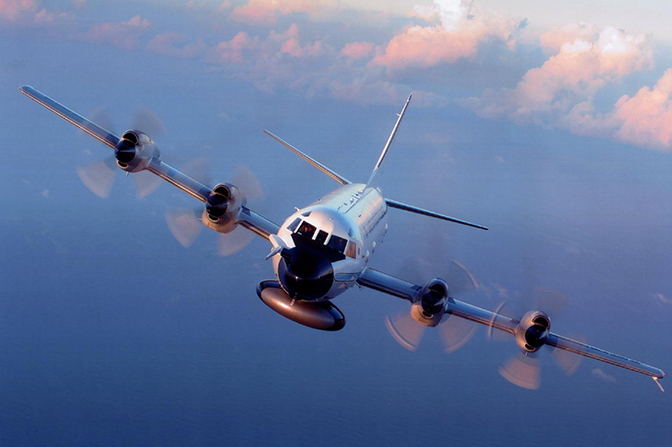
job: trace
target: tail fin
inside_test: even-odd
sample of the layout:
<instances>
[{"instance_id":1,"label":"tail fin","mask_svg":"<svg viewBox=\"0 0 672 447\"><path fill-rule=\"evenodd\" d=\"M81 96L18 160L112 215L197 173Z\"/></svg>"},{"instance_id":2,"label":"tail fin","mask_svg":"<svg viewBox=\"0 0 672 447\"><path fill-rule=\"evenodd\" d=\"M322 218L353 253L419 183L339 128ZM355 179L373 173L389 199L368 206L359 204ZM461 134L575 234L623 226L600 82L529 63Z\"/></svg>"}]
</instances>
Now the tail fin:
<instances>
[{"instance_id":1,"label":"tail fin","mask_svg":"<svg viewBox=\"0 0 672 447\"><path fill-rule=\"evenodd\" d=\"M373 170L365 188L371 187L376 178L380 172L383 163L385 158L394 138L398 128L404 115L410 101L412 97L412 94L410 94L403 107L400 113L398 114L398 118L388 139Z\"/></svg>"}]
</instances>

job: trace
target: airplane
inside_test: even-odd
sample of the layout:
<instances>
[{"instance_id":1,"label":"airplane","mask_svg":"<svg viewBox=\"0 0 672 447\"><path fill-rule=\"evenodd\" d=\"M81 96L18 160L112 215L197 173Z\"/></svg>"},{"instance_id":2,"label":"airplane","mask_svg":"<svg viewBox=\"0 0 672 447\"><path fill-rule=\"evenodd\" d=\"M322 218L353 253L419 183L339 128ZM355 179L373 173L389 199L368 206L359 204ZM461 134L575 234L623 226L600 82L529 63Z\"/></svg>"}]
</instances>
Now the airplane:
<instances>
[{"instance_id":1,"label":"airplane","mask_svg":"<svg viewBox=\"0 0 672 447\"><path fill-rule=\"evenodd\" d=\"M525 356L532 357L545 346L586 357L651 377L664 393L660 381L666 374L660 369L552 332L550 315L540 310L531 310L518 320L500 313L501 307L491 311L454 298L446 281L438 277L424 284L417 284L369 267L370 260L388 231L388 210L393 208L487 231L484 226L386 198L378 186L381 171L397 131L412 98L410 94L397 117L396 122L366 183L354 183L270 132L264 132L341 185L337 189L304 208L298 209L279 225L248 208L245 193L239 186L228 183L219 183L212 187L183 173L161 160L159 148L149 136L139 130L131 129L118 136L92 122L32 87L25 85L19 91L114 150L117 166L127 173L150 172L204 203L201 220L205 226L217 232L227 234L240 226L267 240L272 246L265 260L272 260L275 279L260 282L257 287L257 295L269 307L284 317L311 328L328 331L339 331L345 326L345 316L331 301L353 287L368 288L408 301L412 320L426 328L452 324L463 319L512 335ZM512 383L528 388L539 387L511 377L507 377Z\"/></svg>"}]
</instances>

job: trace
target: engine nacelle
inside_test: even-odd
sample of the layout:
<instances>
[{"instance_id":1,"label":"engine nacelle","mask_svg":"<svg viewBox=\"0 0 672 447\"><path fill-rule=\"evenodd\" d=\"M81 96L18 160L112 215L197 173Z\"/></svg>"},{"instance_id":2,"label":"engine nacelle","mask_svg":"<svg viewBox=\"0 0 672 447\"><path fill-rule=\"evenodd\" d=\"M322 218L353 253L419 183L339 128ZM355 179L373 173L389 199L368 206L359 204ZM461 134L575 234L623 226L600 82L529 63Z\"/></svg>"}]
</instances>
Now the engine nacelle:
<instances>
[{"instance_id":1,"label":"engine nacelle","mask_svg":"<svg viewBox=\"0 0 672 447\"><path fill-rule=\"evenodd\" d=\"M414 302L411 308L411 317L416 321L428 327L434 327L439 324L444 314L448 297L448 286L444 280L437 278L426 284Z\"/></svg>"},{"instance_id":2,"label":"engine nacelle","mask_svg":"<svg viewBox=\"0 0 672 447\"><path fill-rule=\"evenodd\" d=\"M222 183L215 186L211 192L205 204L205 209L202 215L202 222L208 227L218 232L224 233L228 233L232 231L236 228L241 208L245 205L246 201L244 195L236 186L226 183Z\"/></svg>"},{"instance_id":3,"label":"engine nacelle","mask_svg":"<svg viewBox=\"0 0 672 447\"><path fill-rule=\"evenodd\" d=\"M118 167L127 172L139 172L146 168L152 158L159 158L160 152L157 145L145 134L136 130L129 130L124 133L118 143L115 149L115 155Z\"/></svg>"},{"instance_id":4,"label":"engine nacelle","mask_svg":"<svg viewBox=\"0 0 672 447\"><path fill-rule=\"evenodd\" d=\"M549 316L545 313L541 311L530 311L524 315L517 327L515 332L516 342L520 348L529 353L538 351L545 343L550 330L551 321Z\"/></svg>"},{"instance_id":5,"label":"engine nacelle","mask_svg":"<svg viewBox=\"0 0 672 447\"><path fill-rule=\"evenodd\" d=\"M316 329L328 331L337 331L343 328L345 324L345 318L341 311L329 301L315 302L300 301L292 299L280 286L278 281L268 280L260 283L257 288L257 293L261 300L272 309L283 316L302 325Z\"/></svg>"}]
</instances>

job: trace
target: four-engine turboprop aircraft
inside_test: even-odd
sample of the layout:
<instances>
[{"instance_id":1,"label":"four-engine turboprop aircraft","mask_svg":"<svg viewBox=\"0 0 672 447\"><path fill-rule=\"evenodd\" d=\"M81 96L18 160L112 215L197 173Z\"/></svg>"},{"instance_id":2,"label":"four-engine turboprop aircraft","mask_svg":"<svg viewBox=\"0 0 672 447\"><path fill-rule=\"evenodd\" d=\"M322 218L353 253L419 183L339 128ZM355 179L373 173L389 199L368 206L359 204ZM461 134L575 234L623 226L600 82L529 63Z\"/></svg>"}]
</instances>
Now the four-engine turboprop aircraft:
<instances>
[{"instance_id":1,"label":"four-engine turboprop aircraft","mask_svg":"<svg viewBox=\"0 0 672 447\"><path fill-rule=\"evenodd\" d=\"M426 284L415 284L369 267L369 260L388 231L388 209L394 208L485 230L485 227L385 198L377 186L380 170L411 98L406 101L371 175L366 183L353 183L269 132L266 133L339 183L339 188L304 208L298 209L279 226L248 208L244 192L236 185L221 183L211 187L175 169L161 160L159 148L147 135L137 130L128 130L119 137L88 120L30 86L22 86L21 92L113 149L118 167L128 173L148 171L179 188L205 204L201 219L205 226L220 233L229 233L240 225L269 241L272 247L265 259L272 259L276 279L261 282L256 289L262 301L281 315L303 325L317 329L335 331L344 328L345 318L331 300L356 285L376 290L409 301L411 305L410 316L419 324L430 327L453 324L455 317L472 321L511 334L526 355L539 351L544 345L594 359L649 376L663 389L659 381L666 375L662 370L622 356L550 332L551 320L547 314L539 310L528 312L519 320L466 303L451 296L447 282L437 277Z\"/></svg>"}]
</instances>

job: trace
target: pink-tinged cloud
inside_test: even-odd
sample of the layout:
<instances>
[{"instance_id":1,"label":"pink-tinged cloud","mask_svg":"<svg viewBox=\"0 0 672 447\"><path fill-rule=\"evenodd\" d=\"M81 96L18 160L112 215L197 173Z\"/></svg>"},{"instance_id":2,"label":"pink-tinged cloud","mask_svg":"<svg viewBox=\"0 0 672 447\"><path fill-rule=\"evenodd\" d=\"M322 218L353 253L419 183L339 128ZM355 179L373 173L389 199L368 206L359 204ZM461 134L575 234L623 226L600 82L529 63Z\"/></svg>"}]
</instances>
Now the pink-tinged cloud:
<instances>
[{"instance_id":1,"label":"pink-tinged cloud","mask_svg":"<svg viewBox=\"0 0 672 447\"><path fill-rule=\"evenodd\" d=\"M595 25L582 23L570 24L564 26L558 27L544 33L540 37L540 44L545 53L550 54L555 54L559 53L563 45L574 42L578 39L585 41L592 42L599 38L600 31Z\"/></svg>"},{"instance_id":2,"label":"pink-tinged cloud","mask_svg":"<svg viewBox=\"0 0 672 447\"><path fill-rule=\"evenodd\" d=\"M317 41L302 45L299 38L299 27L293 23L286 31L282 32L271 31L266 39L261 40L258 36L250 37L246 32L240 32L230 40L220 42L214 49L210 51L206 59L211 63L220 64L247 64L253 67L252 70L256 70L258 75L267 70L270 78L274 78L283 63L283 54L296 58L311 58L319 56L329 49L323 42Z\"/></svg>"},{"instance_id":3,"label":"pink-tinged cloud","mask_svg":"<svg viewBox=\"0 0 672 447\"><path fill-rule=\"evenodd\" d=\"M468 8L466 2L454 0L435 0L433 7L414 10L414 15L419 15L428 20L439 20L439 24L431 26L409 26L401 33L392 38L387 45L383 54L376 56L373 60L374 65L382 65L392 68L421 67L430 67L445 63L453 63L460 59L471 58L475 56L480 45L492 40L500 40L512 45L515 33L526 23L522 20L508 19L497 15L481 14L477 17L467 16Z\"/></svg>"},{"instance_id":4,"label":"pink-tinged cloud","mask_svg":"<svg viewBox=\"0 0 672 447\"><path fill-rule=\"evenodd\" d=\"M38 9L37 3L33 0L0 0L0 18L11 21L18 19L22 15L26 13L35 13Z\"/></svg>"},{"instance_id":5,"label":"pink-tinged cloud","mask_svg":"<svg viewBox=\"0 0 672 447\"><path fill-rule=\"evenodd\" d=\"M252 25L270 25L276 23L279 15L285 15L295 13L307 13L312 16L320 13L324 8L335 4L330 0L317 1L311 0L249 0L249 2L233 10L229 17L232 20Z\"/></svg>"},{"instance_id":6,"label":"pink-tinged cloud","mask_svg":"<svg viewBox=\"0 0 672 447\"><path fill-rule=\"evenodd\" d=\"M35 0L0 0L0 19L9 22L13 22L24 26L45 25L56 23L61 23L73 19L73 15L69 13L49 10L43 8L39 8L39 3Z\"/></svg>"},{"instance_id":7,"label":"pink-tinged cloud","mask_svg":"<svg viewBox=\"0 0 672 447\"><path fill-rule=\"evenodd\" d=\"M229 17L231 19L237 22L253 25L257 25L261 24L268 25L276 23L277 19L277 14L275 9L267 6L261 2L256 2L252 1L233 10Z\"/></svg>"},{"instance_id":8,"label":"pink-tinged cloud","mask_svg":"<svg viewBox=\"0 0 672 447\"><path fill-rule=\"evenodd\" d=\"M356 60L366 58L371 56L374 53L375 45L369 42L353 42L345 45L341 51L341 54L351 59Z\"/></svg>"},{"instance_id":9,"label":"pink-tinged cloud","mask_svg":"<svg viewBox=\"0 0 672 447\"><path fill-rule=\"evenodd\" d=\"M642 87L633 98L626 95L620 98L616 104L612 119L617 123L618 129L615 134L616 139L636 145L671 150L672 134L672 69L668 69L653 88Z\"/></svg>"},{"instance_id":10,"label":"pink-tinged cloud","mask_svg":"<svg viewBox=\"0 0 672 447\"><path fill-rule=\"evenodd\" d=\"M551 128L562 128L579 135L602 137L643 147L667 151L672 151L672 69L667 70L653 87L643 87L633 96L623 95L609 111L598 113L594 101L596 94L606 86L616 84L629 75L653 67L653 58L646 37L642 35L634 36L612 27L605 28L596 36L588 25L576 28L562 30L571 41L561 42L557 40L558 32L550 32L545 44L560 51L551 57L540 67L529 70L514 89L486 90L481 97L465 99L462 103L485 118L506 118L519 123L533 123Z\"/></svg>"},{"instance_id":11,"label":"pink-tinged cloud","mask_svg":"<svg viewBox=\"0 0 672 447\"><path fill-rule=\"evenodd\" d=\"M149 20L143 19L138 15L124 22L111 22L95 25L91 27L84 37L84 39L95 43L107 43L119 48L130 50L138 49L139 43L139 36L145 32L152 24Z\"/></svg>"},{"instance_id":12,"label":"pink-tinged cloud","mask_svg":"<svg viewBox=\"0 0 672 447\"><path fill-rule=\"evenodd\" d=\"M629 74L650 68L654 62L645 35L634 36L612 27L606 27L592 42L579 37L573 41L562 44L558 54L549 58L542 66L528 71L514 89L486 90L480 98L470 98L463 103L473 109L480 115L487 118L508 118L515 122L523 123L530 122L548 126L555 126L577 106L585 109L592 101L596 93L606 86L617 82Z\"/></svg>"},{"instance_id":13,"label":"pink-tinged cloud","mask_svg":"<svg viewBox=\"0 0 672 447\"><path fill-rule=\"evenodd\" d=\"M271 92L280 85L290 89L306 89L306 94L310 96L323 89L330 71L329 65L335 60L333 48L320 41L301 43L299 28L295 23L283 32L270 31L267 38L251 37L243 31L230 40L221 42L207 53L205 61L222 66L222 70L226 75L249 82L262 91Z\"/></svg>"},{"instance_id":14,"label":"pink-tinged cloud","mask_svg":"<svg viewBox=\"0 0 672 447\"><path fill-rule=\"evenodd\" d=\"M153 53L172 57L176 57L185 59L199 56L205 53L208 47L199 39L193 43L187 43L187 37L175 32L167 32L158 35L148 42L147 46L147 50Z\"/></svg>"},{"instance_id":15,"label":"pink-tinged cloud","mask_svg":"<svg viewBox=\"0 0 672 447\"><path fill-rule=\"evenodd\" d=\"M299 41L299 29L296 24L292 24L284 33L278 33L272 30L267 40L281 44L280 52L284 54L289 54L295 57L316 56L320 54L323 48L323 45L321 41L315 41L314 43L302 46Z\"/></svg>"},{"instance_id":16,"label":"pink-tinged cloud","mask_svg":"<svg viewBox=\"0 0 672 447\"><path fill-rule=\"evenodd\" d=\"M253 51L258 47L259 43L258 37L251 37L246 33L241 31L230 40L220 42L207 58L211 63L226 64L244 64L249 62L245 54Z\"/></svg>"}]
</instances>

